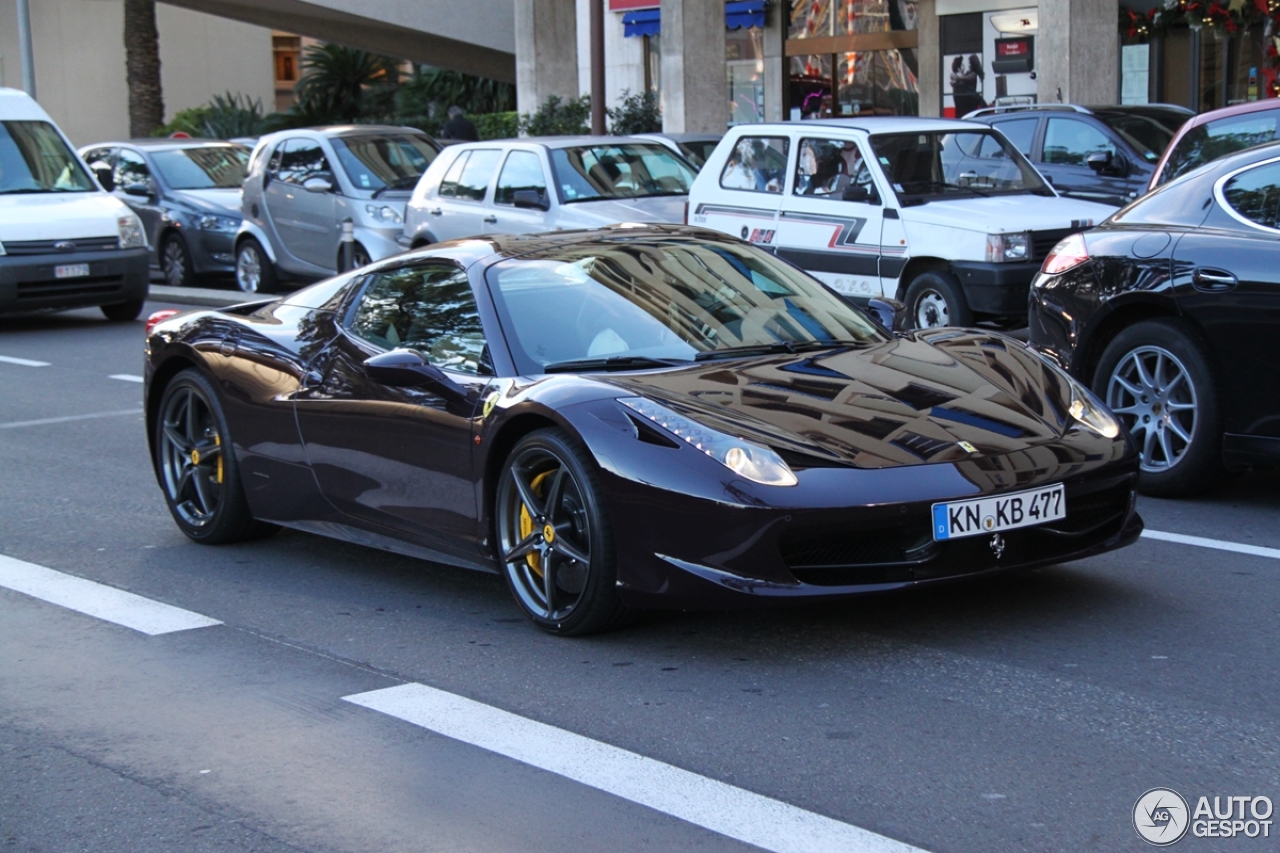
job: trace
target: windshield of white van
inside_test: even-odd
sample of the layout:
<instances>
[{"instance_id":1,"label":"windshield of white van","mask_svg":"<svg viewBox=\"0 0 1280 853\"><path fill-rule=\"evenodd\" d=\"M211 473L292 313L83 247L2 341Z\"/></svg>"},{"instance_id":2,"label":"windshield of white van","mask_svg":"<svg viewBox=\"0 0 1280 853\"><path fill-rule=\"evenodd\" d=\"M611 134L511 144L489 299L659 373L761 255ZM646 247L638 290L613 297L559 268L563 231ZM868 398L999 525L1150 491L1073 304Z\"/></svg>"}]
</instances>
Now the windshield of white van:
<instances>
[{"instance_id":1,"label":"windshield of white van","mask_svg":"<svg viewBox=\"0 0 1280 853\"><path fill-rule=\"evenodd\" d=\"M874 135L869 139L876 158L902 205L907 206L942 200L1026 193L1041 195L1054 195L1052 191L1021 153L1001 135L995 132L974 130L957 132L935 132Z\"/></svg>"},{"instance_id":2,"label":"windshield of white van","mask_svg":"<svg viewBox=\"0 0 1280 853\"><path fill-rule=\"evenodd\" d=\"M41 121L1 121L0 126L0 194L56 192L87 192L97 190L96 186L57 131L49 123Z\"/></svg>"}]
</instances>

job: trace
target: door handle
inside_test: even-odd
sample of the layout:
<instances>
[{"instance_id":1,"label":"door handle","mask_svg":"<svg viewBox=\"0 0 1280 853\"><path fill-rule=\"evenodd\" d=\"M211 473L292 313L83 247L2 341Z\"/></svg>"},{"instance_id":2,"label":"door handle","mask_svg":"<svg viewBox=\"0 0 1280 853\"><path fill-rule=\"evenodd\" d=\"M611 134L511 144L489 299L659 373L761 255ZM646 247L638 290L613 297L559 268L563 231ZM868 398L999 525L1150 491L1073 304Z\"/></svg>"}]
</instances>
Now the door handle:
<instances>
[{"instance_id":1,"label":"door handle","mask_svg":"<svg viewBox=\"0 0 1280 853\"><path fill-rule=\"evenodd\" d=\"M1238 283L1236 276L1222 270L1207 268L1198 268L1192 273L1193 286L1202 291L1225 291L1234 288Z\"/></svg>"},{"instance_id":2,"label":"door handle","mask_svg":"<svg viewBox=\"0 0 1280 853\"><path fill-rule=\"evenodd\" d=\"M442 215L442 209L438 207L429 210L429 213L434 216Z\"/></svg>"},{"instance_id":3,"label":"door handle","mask_svg":"<svg viewBox=\"0 0 1280 853\"><path fill-rule=\"evenodd\" d=\"M498 220L496 216L491 214L483 218L483 222L490 224L496 224Z\"/></svg>"}]
</instances>

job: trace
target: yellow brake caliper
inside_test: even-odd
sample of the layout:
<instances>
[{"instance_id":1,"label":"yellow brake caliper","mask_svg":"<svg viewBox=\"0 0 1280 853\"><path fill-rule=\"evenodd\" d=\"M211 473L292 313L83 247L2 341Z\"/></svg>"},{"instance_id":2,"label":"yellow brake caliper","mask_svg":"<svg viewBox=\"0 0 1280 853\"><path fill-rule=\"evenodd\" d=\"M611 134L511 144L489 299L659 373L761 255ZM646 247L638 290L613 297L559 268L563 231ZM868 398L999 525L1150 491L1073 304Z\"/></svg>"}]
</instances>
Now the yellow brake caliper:
<instances>
[{"instance_id":1,"label":"yellow brake caliper","mask_svg":"<svg viewBox=\"0 0 1280 853\"><path fill-rule=\"evenodd\" d=\"M216 463L216 475L215 482L222 485L224 474L224 465L223 454L219 452ZM220 436L215 433L214 437L216 446L220 447Z\"/></svg>"},{"instance_id":2,"label":"yellow brake caliper","mask_svg":"<svg viewBox=\"0 0 1280 853\"><path fill-rule=\"evenodd\" d=\"M528 506L521 501L519 519L519 534L521 542L532 533L534 528L534 521ZM541 488L543 482L553 472L547 471L535 476L530 483L530 488L536 496L542 497ZM526 554L526 560L531 569L538 575L542 575L540 556L535 553Z\"/></svg>"}]
</instances>

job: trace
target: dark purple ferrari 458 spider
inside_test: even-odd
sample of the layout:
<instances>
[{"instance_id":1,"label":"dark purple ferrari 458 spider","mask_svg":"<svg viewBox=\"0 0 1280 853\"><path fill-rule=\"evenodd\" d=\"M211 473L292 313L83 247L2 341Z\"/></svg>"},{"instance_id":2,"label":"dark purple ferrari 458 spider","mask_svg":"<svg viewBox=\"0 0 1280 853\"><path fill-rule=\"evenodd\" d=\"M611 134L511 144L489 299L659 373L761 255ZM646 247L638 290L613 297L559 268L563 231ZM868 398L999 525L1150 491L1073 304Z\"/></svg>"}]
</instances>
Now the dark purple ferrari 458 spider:
<instances>
[{"instance_id":1,"label":"dark purple ferrari 458 spider","mask_svg":"<svg viewBox=\"0 0 1280 853\"><path fill-rule=\"evenodd\" d=\"M1139 454L1116 420L1087 388L1016 340L972 329L894 332L895 304L885 301L860 311L807 275L763 250L717 233L686 227L617 226L603 230L457 241L398 256L271 301L155 319L147 332L146 409L156 474L177 524L190 539L210 545L258 536L283 526L503 575L523 613L546 631L575 635L607 628L633 608L713 608L835 597L1084 557L1130 544L1143 527L1133 508Z\"/></svg>"}]
</instances>

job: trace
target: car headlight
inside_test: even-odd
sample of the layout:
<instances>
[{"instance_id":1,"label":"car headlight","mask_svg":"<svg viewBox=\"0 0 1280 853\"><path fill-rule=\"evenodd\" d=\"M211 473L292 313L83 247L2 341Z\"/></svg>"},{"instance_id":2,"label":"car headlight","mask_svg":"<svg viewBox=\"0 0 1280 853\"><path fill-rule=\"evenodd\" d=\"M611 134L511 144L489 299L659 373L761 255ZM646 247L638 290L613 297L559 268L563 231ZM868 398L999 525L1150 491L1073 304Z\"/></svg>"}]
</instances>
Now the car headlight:
<instances>
[{"instance_id":1,"label":"car headlight","mask_svg":"<svg viewBox=\"0 0 1280 853\"><path fill-rule=\"evenodd\" d=\"M118 225L118 231L119 249L125 249L143 247L147 245L145 235L141 221L136 215L131 213L124 216L120 216L117 221Z\"/></svg>"},{"instance_id":2,"label":"car headlight","mask_svg":"<svg viewBox=\"0 0 1280 853\"><path fill-rule=\"evenodd\" d=\"M365 209L367 214L376 221L383 222L390 224L398 224L402 222L402 218L400 212L391 206L385 205L366 204Z\"/></svg>"},{"instance_id":3,"label":"car headlight","mask_svg":"<svg viewBox=\"0 0 1280 853\"><path fill-rule=\"evenodd\" d=\"M988 234L986 240L986 262L1007 262L1024 261L1030 259L1030 241L1028 233L1015 233L1011 234Z\"/></svg>"},{"instance_id":4,"label":"car headlight","mask_svg":"<svg viewBox=\"0 0 1280 853\"><path fill-rule=\"evenodd\" d=\"M766 485L790 486L798 484L796 476L775 451L714 430L644 398L625 398L618 401L624 405L722 464L744 478Z\"/></svg>"},{"instance_id":5,"label":"car headlight","mask_svg":"<svg viewBox=\"0 0 1280 853\"><path fill-rule=\"evenodd\" d=\"M1090 392L1074 379L1070 379L1071 403L1068 411L1072 418L1082 426L1108 439L1116 438L1120 433L1120 424L1113 414Z\"/></svg>"},{"instance_id":6,"label":"car headlight","mask_svg":"<svg viewBox=\"0 0 1280 853\"><path fill-rule=\"evenodd\" d=\"M239 229L240 222L238 218L216 215L200 215L193 220L196 228L201 230L233 233Z\"/></svg>"}]
</instances>

